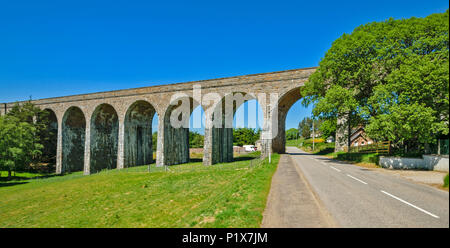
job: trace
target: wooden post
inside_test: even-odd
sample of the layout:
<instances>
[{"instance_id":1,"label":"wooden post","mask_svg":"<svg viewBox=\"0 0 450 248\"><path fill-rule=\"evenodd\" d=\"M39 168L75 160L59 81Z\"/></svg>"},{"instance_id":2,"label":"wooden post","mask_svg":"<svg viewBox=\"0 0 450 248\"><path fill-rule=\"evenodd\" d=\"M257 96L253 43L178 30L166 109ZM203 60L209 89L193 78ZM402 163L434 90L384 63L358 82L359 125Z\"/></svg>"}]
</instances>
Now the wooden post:
<instances>
[{"instance_id":1,"label":"wooden post","mask_svg":"<svg viewBox=\"0 0 450 248\"><path fill-rule=\"evenodd\" d=\"M391 153L391 141L388 141L388 155L392 154Z\"/></svg>"}]
</instances>

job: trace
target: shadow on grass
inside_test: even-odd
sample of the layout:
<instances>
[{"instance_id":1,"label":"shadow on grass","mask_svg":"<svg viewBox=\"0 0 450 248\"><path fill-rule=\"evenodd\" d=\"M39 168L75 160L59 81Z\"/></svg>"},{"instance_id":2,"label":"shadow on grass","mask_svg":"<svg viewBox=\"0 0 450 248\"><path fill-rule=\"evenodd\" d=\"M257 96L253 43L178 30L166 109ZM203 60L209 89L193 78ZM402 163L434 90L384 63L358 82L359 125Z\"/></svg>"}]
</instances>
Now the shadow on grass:
<instances>
[{"instance_id":1,"label":"shadow on grass","mask_svg":"<svg viewBox=\"0 0 450 248\"><path fill-rule=\"evenodd\" d=\"M255 157L249 156L244 156L246 155L242 156L236 157L233 158L233 162L245 161L255 159ZM201 162L204 160L201 158L190 158L190 162L192 163Z\"/></svg>"},{"instance_id":2,"label":"shadow on grass","mask_svg":"<svg viewBox=\"0 0 450 248\"><path fill-rule=\"evenodd\" d=\"M190 158L190 162L192 163L201 162L204 160L201 158Z\"/></svg>"},{"instance_id":3,"label":"shadow on grass","mask_svg":"<svg viewBox=\"0 0 450 248\"><path fill-rule=\"evenodd\" d=\"M5 182L7 183L3 182L0 182L0 188L3 187L13 186L18 185L25 184L29 182Z\"/></svg>"},{"instance_id":4,"label":"shadow on grass","mask_svg":"<svg viewBox=\"0 0 450 248\"><path fill-rule=\"evenodd\" d=\"M233 161L237 162L241 161L245 161L255 159L255 157L247 156L241 156L233 158Z\"/></svg>"},{"instance_id":5,"label":"shadow on grass","mask_svg":"<svg viewBox=\"0 0 450 248\"><path fill-rule=\"evenodd\" d=\"M26 181L38 179L44 179L56 177L59 177L71 174L72 173L67 173L63 174L50 174L46 175L29 177L19 176L13 176L9 178L7 177L0 177L0 183L5 184L9 184L4 186L10 186L20 184L28 183L29 182L24 182L22 181Z\"/></svg>"},{"instance_id":6,"label":"shadow on grass","mask_svg":"<svg viewBox=\"0 0 450 248\"><path fill-rule=\"evenodd\" d=\"M16 181L27 180L34 178L32 176L31 178L29 177L13 176L9 177L11 178L5 177L0 177L0 182Z\"/></svg>"},{"instance_id":7,"label":"shadow on grass","mask_svg":"<svg viewBox=\"0 0 450 248\"><path fill-rule=\"evenodd\" d=\"M378 164L379 160L379 155L377 154L371 154L353 153L340 153L336 155L336 159L350 161L358 163L363 162L368 162Z\"/></svg>"},{"instance_id":8,"label":"shadow on grass","mask_svg":"<svg viewBox=\"0 0 450 248\"><path fill-rule=\"evenodd\" d=\"M330 154L334 152L334 148L326 148L324 149L314 153L314 155L326 155Z\"/></svg>"}]
</instances>

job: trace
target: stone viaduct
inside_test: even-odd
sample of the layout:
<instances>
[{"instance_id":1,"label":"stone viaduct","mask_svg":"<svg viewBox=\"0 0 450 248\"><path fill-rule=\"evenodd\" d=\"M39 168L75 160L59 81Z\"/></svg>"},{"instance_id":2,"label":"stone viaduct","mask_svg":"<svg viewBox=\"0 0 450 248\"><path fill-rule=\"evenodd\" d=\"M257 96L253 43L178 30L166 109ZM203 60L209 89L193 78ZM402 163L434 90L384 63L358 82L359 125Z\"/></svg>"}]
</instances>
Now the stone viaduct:
<instances>
[{"instance_id":1,"label":"stone viaduct","mask_svg":"<svg viewBox=\"0 0 450 248\"><path fill-rule=\"evenodd\" d=\"M250 99L262 94L265 98L257 98L264 115L264 126L263 133L276 133L273 138L262 138L262 153L265 157L270 151L284 153L285 149L285 120L290 107L301 98L300 89L316 68L299 69L232 77L156 86L114 91L43 99L31 101L37 106L48 111L57 136L56 145L56 173L63 173L83 170L86 175L104 169L121 168L153 163L152 138L152 120L155 114L158 116L158 133L156 155L156 165L160 166L184 163L189 162L189 129L183 127L175 128L170 125L169 116L184 99L191 103L190 111L200 104L204 110L224 106L225 101L211 102L194 95L193 87L201 87L201 96L210 93L218 94L223 100L226 94L240 93ZM232 128L221 128L213 127L209 124L214 117L205 111L206 120L203 164L208 165L233 160ZM15 103L6 103L1 105L0 114L5 114ZM174 102L174 95L181 96ZM270 99L275 92L276 100ZM239 107L234 103L234 111Z\"/></svg>"}]
</instances>

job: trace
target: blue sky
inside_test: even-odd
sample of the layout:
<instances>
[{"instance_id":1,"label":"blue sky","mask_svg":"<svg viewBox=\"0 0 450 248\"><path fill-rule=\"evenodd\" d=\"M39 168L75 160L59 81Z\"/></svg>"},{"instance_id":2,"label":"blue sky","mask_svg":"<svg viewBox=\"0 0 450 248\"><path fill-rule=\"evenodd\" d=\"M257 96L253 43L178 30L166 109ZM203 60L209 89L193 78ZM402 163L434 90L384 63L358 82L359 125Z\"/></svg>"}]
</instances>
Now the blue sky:
<instances>
[{"instance_id":1,"label":"blue sky","mask_svg":"<svg viewBox=\"0 0 450 248\"><path fill-rule=\"evenodd\" d=\"M0 0L0 102L34 99L173 83L316 66L334 40L358 26L373 21L381 21L391 17L398 18L422 17L448 9L448 1L441 0L375 1L212 1L82 1L8 1ZM310 114L310 109L303 109L297 102L287 116L287 128L294 127L305 116Z\"/></svg>"}]
</instances>

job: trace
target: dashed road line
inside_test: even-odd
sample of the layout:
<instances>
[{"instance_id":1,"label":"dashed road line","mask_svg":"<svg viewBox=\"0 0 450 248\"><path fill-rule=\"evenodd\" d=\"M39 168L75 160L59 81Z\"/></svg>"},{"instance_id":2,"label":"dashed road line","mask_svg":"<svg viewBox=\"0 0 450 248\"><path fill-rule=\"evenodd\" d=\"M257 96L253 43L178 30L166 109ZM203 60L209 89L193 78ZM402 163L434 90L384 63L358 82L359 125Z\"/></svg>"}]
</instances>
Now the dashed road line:
<instances>
[{"instance_id":1,"label":"dashed road line","mask_svg":"<svg viewBox=\"0 0 450 248\"><path fill-rule=\"evenodd\" d=\"M342 171L332 166L329 167L339 172L340 172Z\"/></svg>"},{"instance_id":2,"label":"dashed road line","mask_svg":"<svg viewBox=\"0 0 450 248\"><path fill-rule=\"evenodd\" d=\"M367 185L368 183L365 182L359 179L348 174L347 175L347 176L355 180Z\"/></svg>"},{"instance_id":3,"label":"dashed road line","mask_svg":"<svg viewBox=\"0 0 450 248\"><path fill-rule=\"evenodd\" d=\"M379 190L383 193L397 200L414 208L435 218L439 219L440 217L423 209L408 202L400 198L385 191L381 190ZM349 174L345 174L349 177L366 185L369 184ZM310 157L312 159L323 164L323 165L327 165L325 162L321 161L319 161L313 157L312 158ZM338 169L333 166L330 165L329 167L339 172L341 172L342 171Z\"/></svg>"},{"instance_id":4,"label":"dashed road line","mask_svg":"<svg viewBox=\"0 0 450 248\"><path fill-rule=\"evenodd\" d=\"M439 218L440 217L427 211L408 202L387 192L382 190L381 191L381 192L389 196L406 204L417 209L418 210L423 212L435 218Z\"/></svg>"},{"instance_id":5,"label":"dashed road line","mask_svg":"<svg viewBox=\"0 0 450 248\"><path fill-rule=\"evenodd\" d=\"M381 190L381 192L387 195L408 205L412 207L429 215L437 219L440 217L427 211L417 206L402 199L397 197L397 196L390 194L387 192L383 190Z\"/></svg>"}]
</instances>

